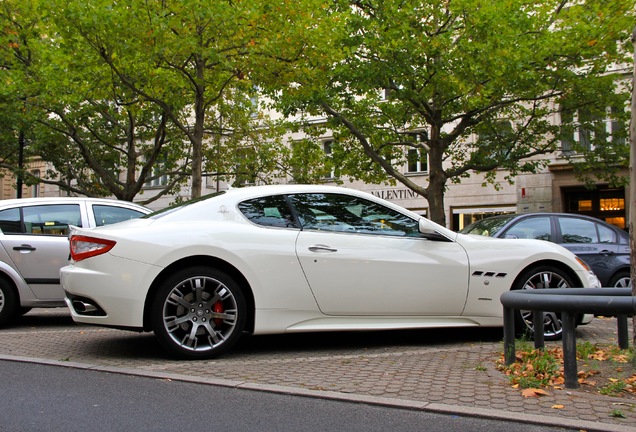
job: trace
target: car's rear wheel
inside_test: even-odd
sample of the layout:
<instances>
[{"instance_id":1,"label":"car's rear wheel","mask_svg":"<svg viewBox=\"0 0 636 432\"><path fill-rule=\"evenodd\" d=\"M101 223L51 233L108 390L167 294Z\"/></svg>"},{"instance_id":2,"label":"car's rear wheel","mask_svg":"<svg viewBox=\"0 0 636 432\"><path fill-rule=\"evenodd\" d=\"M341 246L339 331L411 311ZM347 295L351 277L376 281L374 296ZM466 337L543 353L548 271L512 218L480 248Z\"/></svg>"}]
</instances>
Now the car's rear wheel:
<instances>
[{"instance_id":1,"label":"car's rear wheel","mask_svg":"<svg viewBox=\"0 0 636 432\"><path fill-rule=\"evenodd\" d=\"M18 299L12 287L4 280L0 279L0 325L4 325L10 321L15 317L18 310Z\"/></svg>"},{"instance_id":2,"label":"car's rear wheel","mask_svg":"<svg viewBox=\"0 0 636 432\"><path fill-rule=\"evenodd\" d=\"M151 320L154 333L161 345L167 350L181 358L194 359L205 359L215 357L231 348L240 337L245 327L247 308L243 294L237 283L229 275L215 269L204 267L192 267L177 272L164 282L157 292L151 306Z\"/></svg>"},{"instance_id":3,"label":"car's rear wheel","mask_svg":"<svg viewBox=\"0 0 636 432\"><path fill-rule=\"evenodd\" d=\"M632 285L631 282L630 272L624 271L626 272L620 272L615 275L610 279L609 284L610 287L621 288L631 288Z\"/></svg>"},{"instance_id":4,"label":"car's rear wheel","mask_svg":"<svg viewBox=\"0 0 636 432\"><path fill-rule=\"evenodd\" d=\"M574 286L571 278L563 271L556 267L547 265L532 268L524 272L517 280L513 289L537 289L568 288ZM544 311L544 336L545 340L558 340L562 335L562 323L560 314L552 311ZM534 334L533 311L529 310L518 310L515 319L515 325L519 334L531 336Z\"/></svg>"}]
</instances>

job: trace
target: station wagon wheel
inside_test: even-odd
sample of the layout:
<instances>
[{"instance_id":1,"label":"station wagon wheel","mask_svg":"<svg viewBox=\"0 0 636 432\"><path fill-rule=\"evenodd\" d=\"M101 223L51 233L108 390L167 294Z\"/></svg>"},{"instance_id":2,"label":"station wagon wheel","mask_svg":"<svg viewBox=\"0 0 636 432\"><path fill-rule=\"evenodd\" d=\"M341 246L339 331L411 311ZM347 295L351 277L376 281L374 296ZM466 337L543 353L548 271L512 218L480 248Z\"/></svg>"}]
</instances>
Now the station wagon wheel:
<instances>
[{"instance_id":1,"label":"station wagon wheel","mask_svg":"<svg viewBox=\"0 0 636 432\"><path fill-rule=\"evenodd\" d=\"M573 286L571 279L564 271L552 266L540 266L525 271L517 280L513 289L537 289L568 288ZM545 340L556 340L560 338L562 334L562 322L560 313L546 311L544 314L544 336ZM533 311L529 310L518 310L515 319L515 326L519 334L531 336L534 332Z\"/></svg>"},{"instance_id":2,"label":"station wagon wheel","mask_svg":"<svg viewBox=\"0 0 636 432\"><path fill-rule=\"evenodd\" d=\"M4 279L0 279L0 325L3 325L10 321L15 317L18 310L18 300L14 290L12 288Z\"/></svg>"},{"instance_id":3,"label":"station wagon wheel","mask_svg":"<svg viewBox=\"0 0 636 432\"><path fill-rule=\"evenodd\" d=\"M246 318L246 304L241 290L234 280L223 272L205 267L194 267L179 271L163 283L157 292L151 306L151 315L152 327L156 337L163 347L179 357L189 359L205 359L214 357L228 350L240 337L244 329Z\"/></svg>"}]
</instances>

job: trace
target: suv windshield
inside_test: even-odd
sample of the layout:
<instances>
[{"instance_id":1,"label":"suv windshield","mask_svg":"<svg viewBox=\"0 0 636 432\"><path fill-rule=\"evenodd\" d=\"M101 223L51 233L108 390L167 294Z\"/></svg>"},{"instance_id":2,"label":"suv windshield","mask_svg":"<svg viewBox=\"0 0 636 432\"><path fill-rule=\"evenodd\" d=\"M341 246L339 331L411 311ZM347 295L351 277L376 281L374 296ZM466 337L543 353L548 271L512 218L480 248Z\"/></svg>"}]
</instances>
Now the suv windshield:
<instances>
[{"instance_id":1,"label":"suv windshield","mask_svg":"<svg viewBox=\"0 0 636 432\"><path fill-rule=\"evenodd\" d=\"M492 236L497 233L500 229L516 216L515 214L495 216L480 220L460 230L460 233L465 234L474 234L486 236Z\"/></svg>"}]
</instances>

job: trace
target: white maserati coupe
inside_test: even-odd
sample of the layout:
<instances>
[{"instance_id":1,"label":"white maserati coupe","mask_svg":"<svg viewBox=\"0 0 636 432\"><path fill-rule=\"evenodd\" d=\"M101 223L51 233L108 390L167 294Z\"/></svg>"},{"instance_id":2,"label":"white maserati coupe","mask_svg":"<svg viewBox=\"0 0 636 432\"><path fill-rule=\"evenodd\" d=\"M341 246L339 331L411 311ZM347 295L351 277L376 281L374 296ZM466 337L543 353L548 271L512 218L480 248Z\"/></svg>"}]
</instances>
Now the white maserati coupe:
<instances>
[{"instance_id":1,"label":"white maserati coupe","mask_svg":"<svg viewBox=\"0 0 636 432\"><path fill-rule=\"evenodd\" d=\"M123 223L95 228L74 230L70 239L72 262L60 271L67 303L76 322L139 331L153 331L161 345L175 356L191 359L213 358L229 349L243 333L262 334L321 331L399 329L470 326L503 326L500 295L508 290L564 287L599 287L597 278L576 255L553 243L537 240L506 240L457 234L401 207L363 192L339 187L300 185L282 185L231 189ZM546 337L558 337L561 331L558 314L546 314ZM532 330L531 313L519 313L519 322Z\"/></svg>"}]
</instances>

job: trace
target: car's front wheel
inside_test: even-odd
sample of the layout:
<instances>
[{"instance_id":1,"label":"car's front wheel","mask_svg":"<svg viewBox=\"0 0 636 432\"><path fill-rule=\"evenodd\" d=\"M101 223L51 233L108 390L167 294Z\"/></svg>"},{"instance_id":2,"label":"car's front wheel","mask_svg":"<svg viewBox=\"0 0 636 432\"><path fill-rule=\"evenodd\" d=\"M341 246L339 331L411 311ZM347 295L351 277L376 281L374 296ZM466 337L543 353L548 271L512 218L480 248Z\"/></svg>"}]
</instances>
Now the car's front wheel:
<instances>
[{"instance_id":1,"label":"car's front wheel","mask_svg":"<svg viewBox=\"0 0 636 432\"><path fill-rule=\"evenodd\" d=\"M18 299L13 289L8 282L0 278L0 326L4 325L10 321L16 316L18 309Z\"/></svg>"},{"instance_id":2,"label":"car's front wheel","mask_svg":"<svg viewBox=\"0 0 636 432\"><path fill-rule=\"evenodd\" d=\"M573 286L571 278L563 271L556 267L546 265L532 268L524 272L517 280L513 289L537 289L568 288ZM554 340L559 339L562 335L562 323L561 314L547 310L544 314L544 336L545 340ZM515 318L516 322L515 324L519 334L525 334L531 336L534 332L533 311L529 310L518 310Z\"/></svg>"},{"instance_id":3,"label":"car's front wheel","mask_svg":"<svg viewBox=\"0 0 636 432\"><path fill-rule=\"evenodd\" d=\"M632 288L630 273L627 271L623 272L620 272L612 277L609 283L609 287L622 288Z\"/></svg>"},{"instance_id":4,"label":"car's front wheel","mask_svg":"<svg viewBox=\"0 0 636 432\"><path fill-rule=\"evenodd\" d=\"M157 292L151 306L151 320L154 333L161 345L166 349L179 357L189 359L206 359L214 357L228 350L240 337L245 327L247 308L243 294L237 283L229 275L215 269L204 267L192 267L177 272L164 282Z\"/></svg>"}]
</instances>

